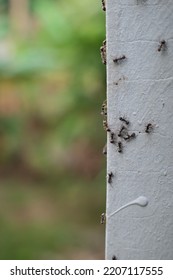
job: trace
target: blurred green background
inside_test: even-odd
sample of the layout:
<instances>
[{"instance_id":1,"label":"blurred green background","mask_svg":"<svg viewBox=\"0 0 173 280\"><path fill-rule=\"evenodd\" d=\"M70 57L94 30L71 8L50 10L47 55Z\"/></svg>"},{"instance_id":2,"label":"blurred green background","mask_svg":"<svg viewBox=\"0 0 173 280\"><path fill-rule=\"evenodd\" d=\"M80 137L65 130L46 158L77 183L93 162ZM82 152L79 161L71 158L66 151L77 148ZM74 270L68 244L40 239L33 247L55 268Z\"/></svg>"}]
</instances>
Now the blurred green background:
<instances>
[{"instance_id":1,"label":"blurred green background","mask_svg":"<svg viewBox=\"0 0 173 280\"><path fill-rule=\"evenodd\" d=\"M101 0L84 0L0 0L0 259L104 259L104 226L100 225L100 215L105 209L105 158L101 152L106 140L106 136L102 128L101 105L105 98L105 68L101 62L99 48L105 38L105 15L101 8Z\"/></svg>"}]
</instances>

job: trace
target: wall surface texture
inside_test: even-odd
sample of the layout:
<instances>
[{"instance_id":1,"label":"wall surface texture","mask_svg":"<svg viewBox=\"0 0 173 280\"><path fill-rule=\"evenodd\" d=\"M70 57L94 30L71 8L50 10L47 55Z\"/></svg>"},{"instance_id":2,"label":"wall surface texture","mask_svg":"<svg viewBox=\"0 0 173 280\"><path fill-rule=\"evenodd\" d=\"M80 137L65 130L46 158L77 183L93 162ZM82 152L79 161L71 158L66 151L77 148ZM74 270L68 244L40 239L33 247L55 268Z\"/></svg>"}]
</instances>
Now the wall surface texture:
<instances>
[{"instance_id":1,"label":"wall surface texture","mask_svg":"<svg viewBox=\"0 0 173 280\"><path fill-rule=\"evenodd\" d=\"M107 120L108 126L107 169L107 198L106 221L106 259L111 259L115 256L119 259L173 259L173 0L106 0L107 54L107 90L108 116ZM140 202L129 206L112 215L112 213L124 205L141 197L148 200L148 205L139 206Z\"/></svg>"}]
</instances>

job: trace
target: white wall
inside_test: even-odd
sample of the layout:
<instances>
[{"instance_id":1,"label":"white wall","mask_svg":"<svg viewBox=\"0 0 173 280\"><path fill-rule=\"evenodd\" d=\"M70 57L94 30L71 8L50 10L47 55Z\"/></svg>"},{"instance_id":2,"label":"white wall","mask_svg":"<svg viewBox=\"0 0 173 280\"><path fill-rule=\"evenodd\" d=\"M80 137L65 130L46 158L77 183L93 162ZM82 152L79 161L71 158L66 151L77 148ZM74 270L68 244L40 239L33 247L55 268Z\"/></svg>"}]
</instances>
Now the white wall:
<instances>
[{"instance_id":1,"label":"white wall","mask_svg":"<svg viewBox=\"0 0 173 280\"><path fill-rule=\"evenodd\" d=\"M173 0L107 0L107 9L106 13L107 23L107 90L108 112L108 124L110 128L117 136L122 124L118 117L126 117L131 123L127 126L129 134L135 132L136 138L128 142L116 137L116 144L111 144L108 137L107 172L113 172L112 184L107 183L106 259L111 259L114 254L119 259L173 259ZM109 218L110 214L123 205L135 199L140 196L145 196L149 202L145 208L135 205L130 206ZM162 39L166 41L167 49L162 48L160 52L157 50ZM112 59L122 57L124 54L127 58L117 65ZM118 152L117 143L120 139L123 145L122 153ZM150 123L154 126L150 133L145 133L146 127Z\"/></svg>"}]
</instances>

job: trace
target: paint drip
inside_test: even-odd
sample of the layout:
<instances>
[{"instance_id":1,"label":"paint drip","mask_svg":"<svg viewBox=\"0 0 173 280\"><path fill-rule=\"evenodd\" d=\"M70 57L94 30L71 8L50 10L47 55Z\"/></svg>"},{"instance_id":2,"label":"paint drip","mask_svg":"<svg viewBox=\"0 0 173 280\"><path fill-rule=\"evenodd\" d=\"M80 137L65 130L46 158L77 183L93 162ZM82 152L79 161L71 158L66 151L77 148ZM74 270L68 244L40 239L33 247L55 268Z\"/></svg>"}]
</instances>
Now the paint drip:
<instances>
[{"instance_id":1,"label":"paint drip","mask_svg":"<svg viewBox=\"0 0 173 280\"><path fill-rule=\"evenodd\" d=\"M141 196L136 199L130 202L119 208L115 211L114 212L107 216L107 218L109 218L113 216L122 210L132 205L137 205L142 207L146 207L147 206L149 201L148 200L145 196Z\"/></svg>"}]
</instances>

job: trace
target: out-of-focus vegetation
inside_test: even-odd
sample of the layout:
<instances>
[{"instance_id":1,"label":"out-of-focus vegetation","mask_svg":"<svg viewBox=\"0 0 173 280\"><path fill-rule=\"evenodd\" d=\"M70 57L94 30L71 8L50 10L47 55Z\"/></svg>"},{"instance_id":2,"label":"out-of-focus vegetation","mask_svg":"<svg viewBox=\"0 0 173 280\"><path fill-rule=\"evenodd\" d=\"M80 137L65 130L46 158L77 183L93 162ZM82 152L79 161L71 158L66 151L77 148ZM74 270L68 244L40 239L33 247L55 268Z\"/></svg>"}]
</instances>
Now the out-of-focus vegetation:
<instances>
[{"instance_id":1,"label":"out-of-focus vegetation","mask_svg":"<svg viewBox=\"0 0 173 280\"><path fill-rule=\"evenodd\" d=\"M30 27L22 36L12 24L9 11L10 7L10 1L0 1L0 68L0 217L0 259L95 259L104 258L104 228L99 223L99 218L105 207L105 159L101 152L106 138L102 128L102 120L100 115L101 105L105 97L105 70L101 62L99 48L105 36L105 16L102 10L100 1L86 0L73 0L69 1L59 0L31 0L30 5Z\"/></svg>"}]
</instances>

